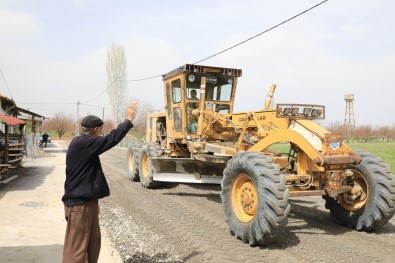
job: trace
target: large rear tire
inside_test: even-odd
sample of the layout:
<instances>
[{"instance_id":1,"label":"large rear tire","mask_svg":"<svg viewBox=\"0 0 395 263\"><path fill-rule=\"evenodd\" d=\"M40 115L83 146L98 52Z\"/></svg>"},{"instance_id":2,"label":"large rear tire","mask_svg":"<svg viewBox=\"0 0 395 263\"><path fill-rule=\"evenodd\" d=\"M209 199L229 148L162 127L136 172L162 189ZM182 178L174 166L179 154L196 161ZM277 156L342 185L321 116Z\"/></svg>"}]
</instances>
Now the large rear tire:
<instances>
[{"instance_id":1,"label":"large rear tire","mask_svg":"<svg viewBox=\"0 0 395 263\"><path fill-rule=\"evenodd\" d=\"M140 153L139 168L139 172L140 180L142 184L143 187L150 189L158 188L161 184L161 182L153 180L153 173L157 172L156 171L156 169L152 164L152 163L150 159L153 157L159 157L163 155L163 150L161 150L159 145L152 143L146 143L148 144L144 144L142 148Z\"/></svg>"},{"instance_id":2,"label":"large rear tire","mask_svg":"<svg viewBox=\"0 0 395 263\"><path fill-rule=\"evenodd\" d=\"M279 166L273 163L271 157L263 154L252 152L242 152L234 156L228 163L224 171L224 177L221 184L222 188L221 196L225 215L225 219L228 223L231 232L242 241L251 245L263 245L270 242L281 234L285 227L288 221L287 217L290 210L290 206L288 202L289 195L289 191L285 186L285 176L279 173Z\"/></svg>"},{"instance_id":3,"label":"large rear tire","mask_svg":"<svg viewBox=\"0 0 395 263\"><path fill-rule=\"evenodd\" d=\"M126 158L126 169L128 177L131 181L140 181L139 172L139 160L142 142L136 140L132 140L129 144L127 151Z\"/></svg>"},{"instance_id":4,"label":"large rear tire","mask_svg":"<svg viewBox=\"0 0 395 263\"><path fill-rule=\"evenodd\" d=\"M325 207L330 210L331 214L340 224L360 231L362 230L371 231L385 224L392 218L395 213L395 176L390 171L388 167L380 158L364 152L358 152L363 161L357 165L349 165L348 167L353 173L355 184L362 191L358 198L351 202L344 202L341 195L336 199L329 196L322 196L326 200Z\"/></svg>"}]
</instances>

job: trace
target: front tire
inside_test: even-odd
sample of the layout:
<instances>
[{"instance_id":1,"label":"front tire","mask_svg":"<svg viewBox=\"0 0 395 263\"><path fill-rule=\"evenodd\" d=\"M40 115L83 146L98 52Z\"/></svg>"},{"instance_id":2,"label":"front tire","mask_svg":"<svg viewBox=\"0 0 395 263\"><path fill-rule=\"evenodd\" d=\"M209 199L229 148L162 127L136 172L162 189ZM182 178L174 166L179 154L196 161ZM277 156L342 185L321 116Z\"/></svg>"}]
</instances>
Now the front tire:
<instances>
[{"instance_id":1,"label":"front tire","mask_svg":"<svg viewBox=\"0 0 395 263\"><path fill-rule=\"evenodd\" d=\"M161 184L161 182L153 180L153 175L156 171L155 167L152 165L151 158L154 157L159 157L163 155L163 151L161 150L159 145L152 143L146 143L148 144L144 144L142 148L140 153L139 168L140 181L141 181L143 187L150 189L158 188Z\"/></svg>"},{"instance_id":2,"label":"front tire","mask_svg":"<svg viewBox=\"0 0 395 263\"><path fill-rule=\"evenodd\" d=\"M139 172L139 162L141 147L141 142L136 140L132 140L129 144L126 155L126 169L128 177L131 181L140 181Z\"/></svg>"},{"instance_id":3,"label":"front tire","mask_svg":"<svg viewBox=\"0 0 395 263\"><path fill-rule=\"evenodd\" d=\"M289 191L285 186L286 181L285 176L279 173L279 166L273 163L271 157L263 154L252 152L244 152L235 155L228 163L224 173L224 177L221 184L222 188L221 197L225 215L225 219L228 223L231 233L244 242L253 245L263 245L270 242L281 234L285 227L288 221L287 217L290 210L290 206L288 202L289 195Z\"/></svg>"},{"instance_id":4,"label":"front tire","mask_svg":"<svg viewBox=\"0 0 395 263\"><path fill-rule=\"evenodd\" d=\"M362 194L351 203L347 203L343 202L341 196L337 200L329 196L322 196L326 200L325 207L330 210L332 216L342 225L361 231L361 230L372 231L385 224L392 218L395 213L395 176L390 171L388 167L380 158L364 152L358 152L363 161L357 165L349 165L347 168L353 172L354 179L356 183L362 190Z\"/></svg>"}]
</instances>

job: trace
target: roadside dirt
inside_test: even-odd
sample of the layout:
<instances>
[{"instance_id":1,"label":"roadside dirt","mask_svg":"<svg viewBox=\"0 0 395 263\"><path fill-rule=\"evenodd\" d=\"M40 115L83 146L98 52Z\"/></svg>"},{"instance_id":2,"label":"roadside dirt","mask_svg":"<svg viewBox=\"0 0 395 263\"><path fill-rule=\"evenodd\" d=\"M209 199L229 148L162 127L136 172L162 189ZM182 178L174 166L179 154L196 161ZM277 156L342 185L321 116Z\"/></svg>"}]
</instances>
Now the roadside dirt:
<instances>
[{"instance_id":1,"label":"roadside dirt","mask_svg":"<svg viewBox=\"0 0 395 263\"><path fill-rule=\"evenodd\" d=\"M64 236L66 225L63 206L61 199L63 192L65 173L65 148L59 146L57 142L48 143L48 147L36 149L35 154L36 158L23 158L23 168L11 169L8 174L10 180L0 182L0 262L18 263L23 262L53 263L62 261ZM123 262L110 243L104 228L102 228L102 242L101 251L98 263L114 263Z\"/></svg>"},{"instance_id":2,"label":"roadside dirt","mask_svg":"<svg viewBox=\"0 0 395 263\"><path fill-rule=\"evenodd\" d=\"M159 189L151 190L144 189L140 183L128 181L125 168L126 149L115 148L101 156L103 168L111 189L111 197L101 200L101 221L114 245L125 262L216 262L371 262L394 262L395 254L395 218L392 219L378 231L371 233L354 231L336 224L324 206L323 200L319 197L290 198L291 210L288 224L283 234L276 242L264 247L252 247L243 243L230 234L224 218L220 196L220 186L166 183Z\"/></svg>"}]
</instances>

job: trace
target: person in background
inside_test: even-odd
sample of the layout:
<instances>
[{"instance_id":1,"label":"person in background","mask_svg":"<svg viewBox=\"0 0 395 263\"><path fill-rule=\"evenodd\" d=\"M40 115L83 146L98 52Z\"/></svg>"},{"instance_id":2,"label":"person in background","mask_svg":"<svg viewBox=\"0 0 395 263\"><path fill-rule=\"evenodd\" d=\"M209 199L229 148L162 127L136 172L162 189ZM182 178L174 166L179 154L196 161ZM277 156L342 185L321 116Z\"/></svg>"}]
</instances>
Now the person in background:
<instances>
[{"instance_id":1,"label":"person in background","mask_svg":"<svg viewBox=\"0 0 395 263\"><path fill-rule=\"evenodd\" d=\"M137 105L133 102L128 108L126 119L106 136L100 136L103 128L103 121L96 116L92 115L86 116L81 122L82 130L82 134L74 138L69 145L66 156L66 178L64 186L64 193L62 200L64 204L65 216L67 223L63 253L63 263L80 262L96 263L99 257L101 245L101 235L99 223L99 207L98 200L110 195L109 188L101 166L99 155L117 145L125 136L133 126L132 122L135 116Z\"/></svg>"},{"instance_id":2,"label":"person in background","mask_svg":"<svg viewBox=\"0 0 395 263\"><path fill-rule=\"evenodd\" d=\"M44 133L42 136L42 139L39 145L40 146L44 144L44 147L47 147L47 144L49 135L45 132Z\"/></svg>"},{"instance_id":3,"label":"person in background","mask_svg":"<svg viewBox=\"0 0 395 263\"><path fill-rule=\"evenodd\" d=\"M200 99L197 97L197 91L194 89L193 88L190 92L190 99L198 99L196 100Z\"/></svg>"},{"instance_id":4,"label":"person in background","mask_svg":"<svg viewBox=\"0 0 395 263\"><path fill-rule=\"evenodd\" d=\"M193 103L188 103L187 107L188 117L187 115L188 121L188 125L187 127L188 133L196 133L197 131L197 124L198 120L197 120L196 116L192 116L191 111L200 107L198 102L191 102ZM190 98L188 99L199 100L197 93L196 89L191 89L190 92Z\"/></svg>"}]
</instances>

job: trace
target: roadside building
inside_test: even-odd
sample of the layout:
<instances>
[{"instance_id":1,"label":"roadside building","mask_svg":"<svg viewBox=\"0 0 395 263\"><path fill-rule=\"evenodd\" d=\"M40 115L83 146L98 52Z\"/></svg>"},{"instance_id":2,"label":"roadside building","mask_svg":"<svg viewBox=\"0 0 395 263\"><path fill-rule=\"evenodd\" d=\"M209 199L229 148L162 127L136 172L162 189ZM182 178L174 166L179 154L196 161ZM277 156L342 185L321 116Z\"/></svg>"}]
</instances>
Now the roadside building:
<instances>
[{"instance_id":1,"label":"roadside building","mask_svg":"<svg viewBox=\"0 0 395 263\"><path fill-rule=\"evenodd\" d=\"M17 117L22 114L20 113L27 111L16 106L16 104L13 99L0 95L0 179L7 177L9 168L18 167L22 163L23 156L26 151L25 146L25 139L24 132L26 124L26 120L23 120ZM34 131L38 123L33 120L31 122L31 131ZM37 117L42 117L42 116L28 111L33 117L33 119Z\"/></svg>"}]
</instances>

